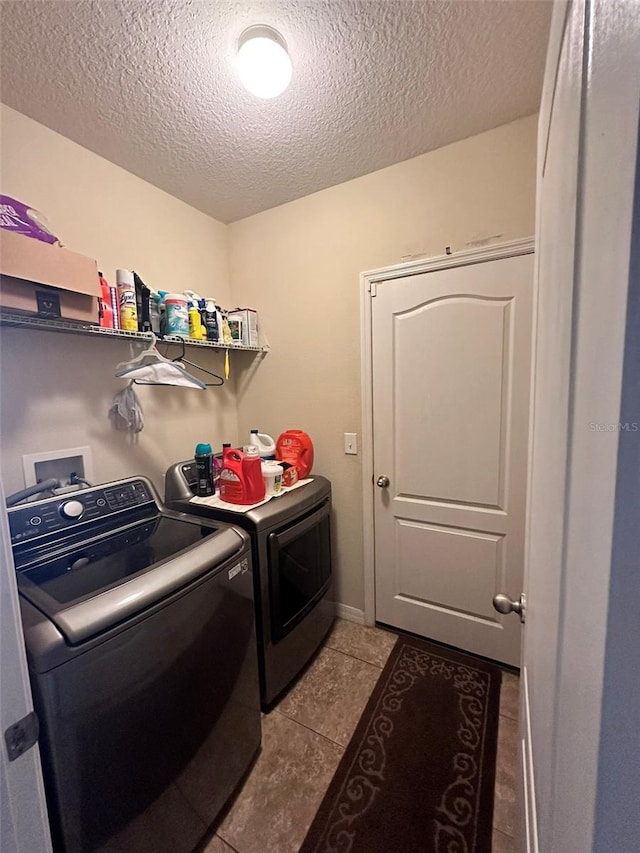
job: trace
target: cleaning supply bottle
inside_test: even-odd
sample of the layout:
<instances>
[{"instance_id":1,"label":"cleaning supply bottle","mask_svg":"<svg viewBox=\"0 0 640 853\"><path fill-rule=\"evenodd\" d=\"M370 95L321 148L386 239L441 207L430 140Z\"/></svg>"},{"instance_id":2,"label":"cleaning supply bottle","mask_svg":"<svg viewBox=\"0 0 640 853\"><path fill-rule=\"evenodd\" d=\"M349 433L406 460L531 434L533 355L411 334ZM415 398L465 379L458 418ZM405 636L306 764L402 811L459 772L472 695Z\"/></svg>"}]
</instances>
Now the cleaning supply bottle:
<instances>
[{"instance_id":1,"label":"cleaning supply bottle","mask_svg":"<svg viewBox=\"0 0 640 853\"><path fill-rule=\"evenodd\" d=\"M196 340L201 340L205 339L206 331L202 323L200 313L195 302L193 301L189 301L188 306L189 330L189 337Z\"/></svg>"},{"instance_id":2,"label":"cleaning supply bottle","mask_svg":"<svg viewBox=\"0 0 640 853\"><path fill-rule=\"evenodd\" d=\"M233 342L229 325L227 318L226 312L222 311L221 314L221 325L220 342L227 346L232 344Z\"/></svg>"},{"instance_id":3,"label":"cleaning supply bottle","mask_svg":"<svg viewBox=\"0 0 640 853\"><path fill-rule=\"evenodd\" d=\"M111 293L112 289L104 278L102 272L98 272L102 295L98 298L99 316L99 326L105 328L114 328L114 318L112 304Z\"/></svg>"},{"instance_id":4,"label":"cleaning supply bottle","mask_svg":"<svg viewBox=\"0 0 640 853\"><path fill-rule=\"evenodd\" d=\"M258 447L262 460L271 460L275 459L275 440L267 434L260 433L257 429L251 429L250 433L249 444Z\"/></svg>"},{"instance_id":5,"label":"cleaning supply bottle","mask_svg":"<svg viewBox=\"0 0 640 853\"><path fill-rule=\"evenodd\" d=\"M224 449L222 469L220 476L220 498L224 501L236 504L253 504L262 501L265 496L265 482L262 475L260 454L249 456L240 450L228 447Z\"/></svg>"},{"instance_id":6,"label":"cleaning supply bottle","mask_svg":"<svg viewBox=\"0 0 640 853\"><path fill-rule=\"evenodd\" d=\"M118 290L116 286L109 285L110 301L113 319L113 329L121 329L121 325L119 307L119 297Z\"/></svg>"},{"instance_id":7,"label":"cleaning supply bottle","mask_svg":"<svg viewBox=\"0 0 640 853\"><path fill-rule=\"evenodd\" d=\"M164 337L167 333L167 328L166 309L165 300L168 292L160 290L162 291L158 291L158 300L160 337Z\"/></svg>"},{"instance_id":8,"label":"cleaning supply bottle","mask_svg":"<svg viewBox=\"0 0 640 853\"><path fill-rule=\"evenodd\" d=\"M133 274L130 270L118 269L116 272L116 278L119 300L120 329L130 331L138 331L138 319L136 301L136 292Z\"/></svg>"},{"instance_id":9,"label":"cleaning supply bottle","mask_svg":"<svg viewBox=\"0 0 640 853\"><path fill-rule=\"evenodd\" d=\"M216 310L215 300L212 298L207 298L204 302L204 310L203 314L206 331L206 339L211 342L220 342L220 330L218 320L218 314Z\"/></svg>"},{"instance_id":10,"label":"cleaning supply bottle","mask_svg":"<svg viewBox=\"0 0 640 853\"><path fill-rule=\"evenodd\" d=\"M207 443L199 443L196 447L194 456L196 465L197 477L197 496L202 497L212 496L215 492L214 479L214 470L213 455L211 445Z\"/></svg>"},{"instance_id":11,"label":"cleaning supply bottle","mask_svg":"<svg viewBox=\"0 0 640 853\"><path fill-rule=\"evenodd\" d=\"M150 314L150 299L151 291L146 285L137 273L133 270L133 275L136 291L136 297L138 320L138 330L142 332L150 332L152 329Z\"/></svg>"},{"instance_id":12,"label":"cleaning supply bottle","mask_svg":"<svg viewBox=\"0 0 640 853\"><path fill-rule=\"evenodd\" d=\"M166 334L187 338L189 337L189 321L186 297L182 294L176 293L167 293L165 299L166 321Z\"/></svg>"},{"instance_id":13,"label":"cleaning supply bottle","mask_svg":"<svg viewBox=\"0 0 640 853\"><path fill-rule=\"evenodd\" d=\"M301 430L291 429L280 434L276 443L276 459L284 461L296 467L300 479L306 478L312 469L314 458L313 444L309 435Z\"/></svg>"},{"instance_id":14,"label":"cleaning supply bottle","mask_svg":"<svg viewBox=\"0 0 640 853\"><path fill-rule=\"evenodd\" d=\"M149 314L152 332L157 336L159 336L161 332L161 322L160 297L158 293L152 289L150 289L149 304Z\"/></svg>"}]
</instances>

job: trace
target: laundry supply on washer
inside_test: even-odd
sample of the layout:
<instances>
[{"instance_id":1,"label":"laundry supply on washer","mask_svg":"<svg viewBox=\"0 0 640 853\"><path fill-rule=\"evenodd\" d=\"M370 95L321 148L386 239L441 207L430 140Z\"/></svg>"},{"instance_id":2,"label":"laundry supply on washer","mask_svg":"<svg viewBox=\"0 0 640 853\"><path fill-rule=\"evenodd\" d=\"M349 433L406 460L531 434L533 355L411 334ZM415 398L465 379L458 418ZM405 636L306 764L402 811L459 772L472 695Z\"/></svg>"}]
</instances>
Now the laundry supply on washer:
<instances>
[{"instance_id":1,"label":"laundry supply on washer","mask_svg":"<svg viewBox=\"0 0 640 853\"><path fill-rule=\"evenodd\" d=\"M258 429L251 429L250 433L249 444L257 446L259 450L262 460L275 459L275 450L276 446L275 441L269 434L260 433Z\"/></svg>"},{"instance_id":2,"label":"laundry supply on washer","mask_svg":"<svg viewBox=\"0 0 640 853\"><path fill-rule=\"evenodd\" d=\"M314 458L314 450L312 440L306 432L298 429L288 429L280 435L276 443L276 460L287 462L296 467L301 480L306 478L312 469Z\"/></svg>"},{"instance_id":3,"label":"laundry supply on washer","mask_svg":"<svg viewBox=\"0 0 640 853\"><path fill-rule=\"evenodd\" d=\"M282 490L282 476L283 470L281 465L273 461L262 461L261 466L262 473L265 483L266 494L271 496L280 494Z\"/></svg>"},{"instance_id":4,"label":"laundry supply on washer","mask_svg":"<svg viewBox=\"0 0 640 853\"><path fill-rule=\"evenodd\" d=\"M215 494L214 469L214 459L211 445L208 443L200 443L196 446L194 457L196 465L197 475L197 495L200 497L207 497Z\"/></svg>"},{"instance_id":5,"label":"laundry supply on washer","mask_svg":"<svg viewBox=\"0 0 640 853\"><path fill-rule=\"evenodd\" d=\"M252 504L263 500L265 496L265 482L262 476L260 455L256 448L251 448L256 454L249 454L234 448L225 448L223 456L223 463L220 478L220 496L223 501L235 504Z\"/></svg>"}]
</instances>

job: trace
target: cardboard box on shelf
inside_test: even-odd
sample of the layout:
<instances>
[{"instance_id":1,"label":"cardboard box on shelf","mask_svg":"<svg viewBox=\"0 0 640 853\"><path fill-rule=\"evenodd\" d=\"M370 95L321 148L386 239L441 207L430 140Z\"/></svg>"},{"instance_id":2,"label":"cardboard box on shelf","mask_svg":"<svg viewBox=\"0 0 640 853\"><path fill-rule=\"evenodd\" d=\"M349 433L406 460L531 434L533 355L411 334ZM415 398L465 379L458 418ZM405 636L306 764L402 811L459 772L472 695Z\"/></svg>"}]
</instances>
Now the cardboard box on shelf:
<instances>
[{"instance_id":1,"label":"cardboard box on shelf","mask_svg":"<svg viewBox=\"0 0 640 853\"><path fill-rule=\"evenodd\" d=\"M98 323L98 308L97 297L101 294L96 261L66 249L44 243L29 237L15 234L0 228L0 308L33 314L50 319L67 319Z\"/></svg>"},{"instance_id":2,"label":"cardboard box on shelf","mask_svg":"<svg viewBox=\"0 0 640 853\"><path fill-rule=\"evenodd\" d=\"M231 324L232 319L240 320L241 342L244 346L259 347L258 325L257 313L254 309L235 309L228 312L228 319Z\"/></svg>"}]
</instances>

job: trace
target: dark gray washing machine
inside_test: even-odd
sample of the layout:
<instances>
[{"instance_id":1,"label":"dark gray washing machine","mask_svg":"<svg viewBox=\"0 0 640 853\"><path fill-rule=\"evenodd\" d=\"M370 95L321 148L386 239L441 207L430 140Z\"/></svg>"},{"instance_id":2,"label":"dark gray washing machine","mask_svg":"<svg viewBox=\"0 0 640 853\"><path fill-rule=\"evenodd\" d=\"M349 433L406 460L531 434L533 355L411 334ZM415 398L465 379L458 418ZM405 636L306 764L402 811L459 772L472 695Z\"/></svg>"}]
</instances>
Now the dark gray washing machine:
<instances>
[{"instance_id":1,"label":"dark gray washing machine","mask_svg":"<svg viewBox=\"0 0 640 853\"><path fill-rule=\"evenodd\" d=\"M261 732L250 543L244 531L163 508L150 482L140 477L11 508L9 518L34 703L41 727L40 743L47 799L55 849L67 853L149 853L188 853L207 834L259 750Z\"/></svg>"},{"instance_id":2,"label":"dark gray washing machine","mask_svg":"<svg viewBox=\"0 0 640 853\"><path fill-rule=\"evenodd\" d=\"M196 492L197 476L194 460L187 460L169 467L165 477L165 500L167 505L176 509L240 526L250 535L253 553L258 656L262 705L265 711L300 672L318 649L332 624L333 617L326 602L332 578L330 518L331 508L331 482L322 476L312 476L311 482L275 497L257 508L244 512L190 502Z\"/></svg>"}]
</instances>

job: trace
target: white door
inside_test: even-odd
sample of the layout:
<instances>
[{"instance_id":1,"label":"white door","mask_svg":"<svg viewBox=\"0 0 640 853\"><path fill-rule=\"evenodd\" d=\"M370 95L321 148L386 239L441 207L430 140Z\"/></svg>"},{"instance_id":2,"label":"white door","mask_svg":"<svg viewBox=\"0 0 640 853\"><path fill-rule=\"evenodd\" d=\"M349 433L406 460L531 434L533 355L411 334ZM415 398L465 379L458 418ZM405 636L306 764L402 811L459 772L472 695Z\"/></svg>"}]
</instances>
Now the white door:
<instances>
[{"instance_id":1,"label":"white door","mask_svg":"<svg viewBox=\"0 0 640 853\"><path fill-rule=\"evenodd\" d=\"M522 776L525 825L531 835L537 828L538 816L547 822L553 805L553 758L556 748L554 720L558 672L558 647L562 601L562 552L565 532L566 474L569 449L569 419L577 198L582 76L580 70L583 41L583 7L578 15L578 3L558 51L559 74L547 67L543 109L541 116L538 145L537 251L535 282L536 337L534 343L534 361L530 476L528 505L525 595L528 603L523 644L521 730L527 750L531 750L530 731L535 741L537 802L528 772ZM537 849L533 838L529 838L530 849Z\"/></svg>"},{"instance_id":2,"label":"white door","mask_svg":"<svg viewBox=\"0 0 640 853\"><path fill-rule=\"evenodd\" d=\"M519 665L520 625L494 611L491 598L500 590L519 596L522 586L528 431L533 254L499 257L506 252L497 248L492 261L484 250L477 262L444 261L435 270L379 282L371 300L374 458L375 502L375 611L377 620L496 660Z\"/></svg>"},{"instance_id":3,"label":"white door","mask_svg":"<svg viewBox=\"0 0 640 853\"><path fill-rule=\"evenodd\" d=\"M637 416L638 324L628 325L625 354L625 324L629 290L635 179L637 228L640 236L640 188L636 172L640 87L640 5L619 0L577 0L554 8L538 139L538 218L536 230L536 319L525 586L527 603L523 653L520 727L523 764L524 822L522 849L536 853L568 851L602 853L635 853L640 847L640 822L637 805L638 680L622 665L639 652L636 614L627 609L632 596L609 610L617 555L631 549L633 566L619 569L637 592L638 451L631 469L618 457L624 360L628 360L626 383ZM622 656L611 639L627 612L624 635Z\"/></svg>"}]
</instances>

